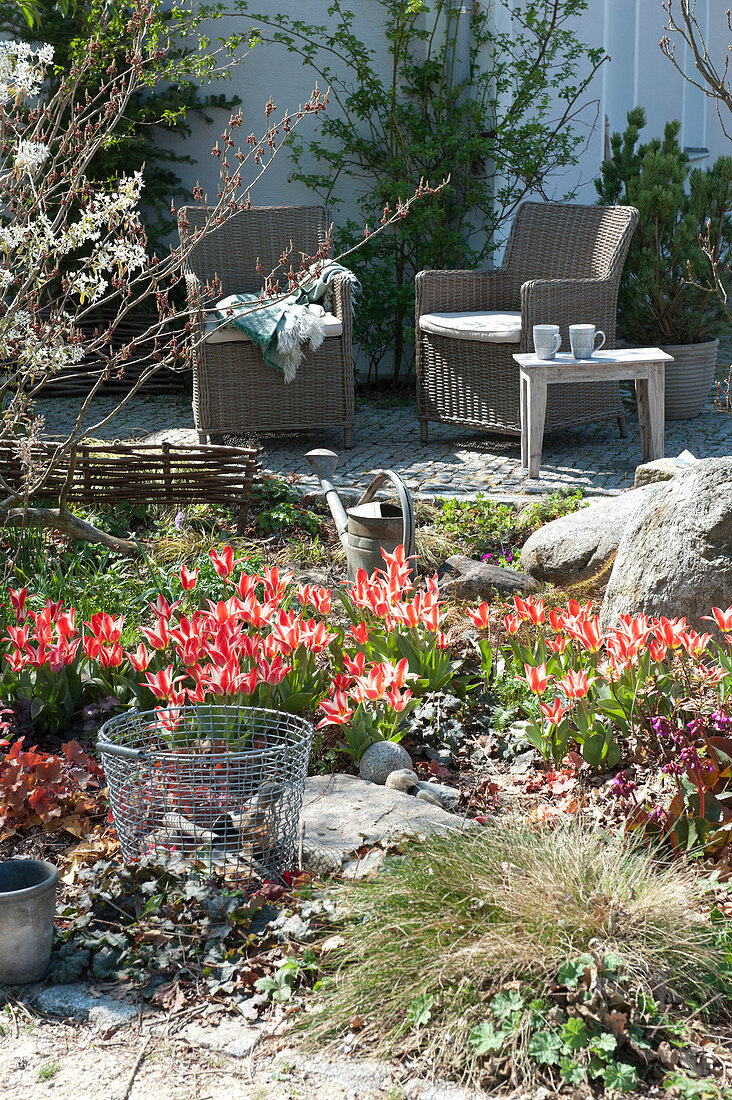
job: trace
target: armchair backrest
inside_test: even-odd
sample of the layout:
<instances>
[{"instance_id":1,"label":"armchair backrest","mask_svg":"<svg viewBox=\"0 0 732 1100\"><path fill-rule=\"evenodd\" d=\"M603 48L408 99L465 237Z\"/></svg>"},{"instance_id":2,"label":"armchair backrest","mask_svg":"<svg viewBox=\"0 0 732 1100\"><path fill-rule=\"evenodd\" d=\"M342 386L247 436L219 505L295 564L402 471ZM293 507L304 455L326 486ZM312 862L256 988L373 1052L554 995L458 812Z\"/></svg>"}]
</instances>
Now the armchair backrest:
<instances>
[{"instance_id":1,"label":"armchair backrest","mask_svg":"<svg viewBox=\"0 0 732 1100\"><path fill-rule=\"evenodd\" d=\"M266 276L277 267L284 251L292 246L290 262L297 271L303 253L310 256L315 254L326 237L329 225L326 209L320 206L273 207L252 207L237 213L196 244L186 265L205 283L218 276L222 286L222 295L260 291ZM203 226L206 212L202 207L188 206L179 211L179 232L184 235L186 221L190 234ZM258 261L263 273L257 273Z\"/></svg>"},{"instance_id":2,"label":"armchair backrest","mask_svg":"<svg viewBox=\"0 0 732 1100\"><path fill-rule=\"evenodd\" d=\"M503 270L515 276L518 288L528 280L536 278L602 278L619 280L631 238L639 217L637 209L629 206L609 206L570 204L550 202L525 202L518 209L506 247Z\"/></svg>"}]
</instances>

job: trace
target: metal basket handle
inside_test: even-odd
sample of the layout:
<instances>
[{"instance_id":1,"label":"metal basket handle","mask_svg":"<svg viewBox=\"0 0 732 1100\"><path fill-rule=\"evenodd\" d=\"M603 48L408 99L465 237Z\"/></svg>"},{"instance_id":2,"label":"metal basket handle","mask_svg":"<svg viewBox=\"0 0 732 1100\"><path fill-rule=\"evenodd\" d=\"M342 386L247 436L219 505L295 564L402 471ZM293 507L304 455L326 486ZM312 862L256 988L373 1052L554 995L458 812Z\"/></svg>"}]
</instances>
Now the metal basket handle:
<instances>
[{"instance_id":1,"label":"metal basket handle","mask_svg":"<svg viewBox=\"0 0 732 1100\"><path fill-rule=\"evenodd\" d=\"M359 500L357 505L369 503L384 482L390 480L396 487L403 518L402 544L404 545L407 558L415 555L415 525L413 505L409 491L401 476L392 470L384 470L378 472Z\"/></svg>"}]
</instances>

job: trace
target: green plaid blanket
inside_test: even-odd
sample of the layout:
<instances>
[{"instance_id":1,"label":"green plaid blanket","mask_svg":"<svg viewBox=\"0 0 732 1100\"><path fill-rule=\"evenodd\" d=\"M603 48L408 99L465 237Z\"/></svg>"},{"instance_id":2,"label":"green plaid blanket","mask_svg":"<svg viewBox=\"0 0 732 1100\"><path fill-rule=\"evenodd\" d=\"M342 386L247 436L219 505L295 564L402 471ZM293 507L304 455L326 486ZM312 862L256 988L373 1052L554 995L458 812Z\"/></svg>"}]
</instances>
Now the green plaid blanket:
<instances>
[{"instance_id":1,"label":"green plaid blanket","mask_svg":"<svg viewBox=\"0 0 732 1100\"><path fill-rule=\"evenodd\" d=\"M323 309L318 307L326 295L331 282L336 275L342 274L347 276L352 285L354 296L360 292L360 283L354 274L335 261L325 265L319 276L304 284L291 294L274 302L263 302L260 295L248 293L234 294L218 302L211 318L217 329L222 323L240 328L261 350L265 364L282 373L287 383L294 378L297 368L304 358L306 344L315 352L324 339Z\"/></svg>"}]
</instances>

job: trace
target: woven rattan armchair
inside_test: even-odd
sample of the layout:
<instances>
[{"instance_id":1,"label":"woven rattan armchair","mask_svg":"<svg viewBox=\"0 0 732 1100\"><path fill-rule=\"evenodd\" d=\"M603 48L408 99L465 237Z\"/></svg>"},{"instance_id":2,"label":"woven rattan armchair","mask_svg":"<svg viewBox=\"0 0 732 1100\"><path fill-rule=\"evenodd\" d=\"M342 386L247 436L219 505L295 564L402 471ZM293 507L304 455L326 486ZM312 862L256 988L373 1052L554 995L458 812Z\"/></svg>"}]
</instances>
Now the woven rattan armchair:
<instances>
[{"instance_id":1,"label":"woven rattan armchair","mask_svg":"<svg viewBox=\"0 0 732 1100\"><path fill-rule=\"evenodd\" d=\"M281 375L263 362L261 351L233 327L220 328L205 338L193 363L193 406L195 425L202 443L219 434L275 433L326 428L343 429L345 448L352 447L354 396L351 284L340 274L333 279L325 308L335 315L317 352L308 351L293 381L286 384ZM191 253L185 273L189 303L196 319L196 336L201 337L207 329L202 301L202 288L218 276L222 298L230 294L262 291L262 275L257 273L257 263L266 273L276 268L283 252L292 245L296 260L300 253L314 256L327 234L328 218L324 207L272 207L253 207L238 213L209 235L203 237ZM179 230L182 238L202 227L206 213L201 207L183 207L179 216Z\"/></svg>"},{"instance_id":2,"label":"woven rattan armchair","mask_svg":"<svg viewBox=\"0 0 732 1100\"><path fill-rule=\"evenodd\" d=\"M418 414L422 441L427 442L429 421L438 421L507 434L520 434L519 369L512 357L515 352L533 352L533 325L551 323L560 326L563 350L569 351L569 323L592 323L606 333L608 349L615 346L616 309L619 279L639 212L631 207L526 202L519 208L508 240L502 267L495 271L421 271L416 278L416 353ZM554 385L548 392L545 431L564 429L604 419L617 418L622 437L627 434L618 382ZM473 313L451 324L450 314ZM492 325L474 314L488 310Z\"/></svg>"}]
</instances>

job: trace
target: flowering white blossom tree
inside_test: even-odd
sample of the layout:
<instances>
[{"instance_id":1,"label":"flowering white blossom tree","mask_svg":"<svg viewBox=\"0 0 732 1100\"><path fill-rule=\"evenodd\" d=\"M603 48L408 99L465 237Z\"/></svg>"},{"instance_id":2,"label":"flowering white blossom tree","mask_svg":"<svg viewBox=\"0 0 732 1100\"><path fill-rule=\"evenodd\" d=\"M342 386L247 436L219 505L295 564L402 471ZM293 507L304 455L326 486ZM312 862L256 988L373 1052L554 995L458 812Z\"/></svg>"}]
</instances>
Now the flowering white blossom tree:
<instances>
[{"instance_id":1,"label":"flowering white blossom tree","mask_svg":"<svg viewBox=\"0 0 732 1100\"><path fill-rule=\"evenodd\" d=\"M137 552L134 544L107 535L69 513L67 503L79 443L104 427L156 372L165 367L185 370L197 350L192 319L180 291L186 259L202 238L249 205L248 191L262 176L290 133L305 117L324 111L328 98L315 89L307 103L274 123L271 98L265 108L266 125L260 137L250 133L238 147L235 137L243 122L241 112L232 116L213 152L221 169L216 200L212 202L196 187L193 198L206 204L206 222L163 256L149 255L139 207L144 181L141 172L119 180L110 189L90 181L85 172L96 152L113 135L133 94L144 85L146 69L165 54L157 34L149 34L155 18L147 0L132 0L127 28L128 46L124 69L109 65L105 84L94 97L84 90L85 67L97 62L98 43L91 40L87 59L75 65L55 92L44 96L44 68L53 59L50 47L9 41L0 43L0 448L9 446L21 462L21 481L0 476L0 522L17 526L33 523L57 528L76 538L102 542L111 548ZM40 462L34 445L44 430L42 418L33 416L34 400L57 372L83 360L98 362L89 391L81 400L72 430L55 443L50 457ZM92 414L92 400L109 377L124 377L125 363L133 359L146 364L112 412L97 421ZM154 303L157 315L140 335L122 342L114 338L121 321L142 303ZM60 468L67 471L56 507L42 507L34 502L47 496L50 475ZM420 184L414 195L383 216L382 229L405 215L414 199L433 189ZM275 272L264 278L263 298L283 292ZM290 289L302 273L282 272ZM207 303L217 296L217 285L203 288Z\"/></svg>"}]
</instances>

